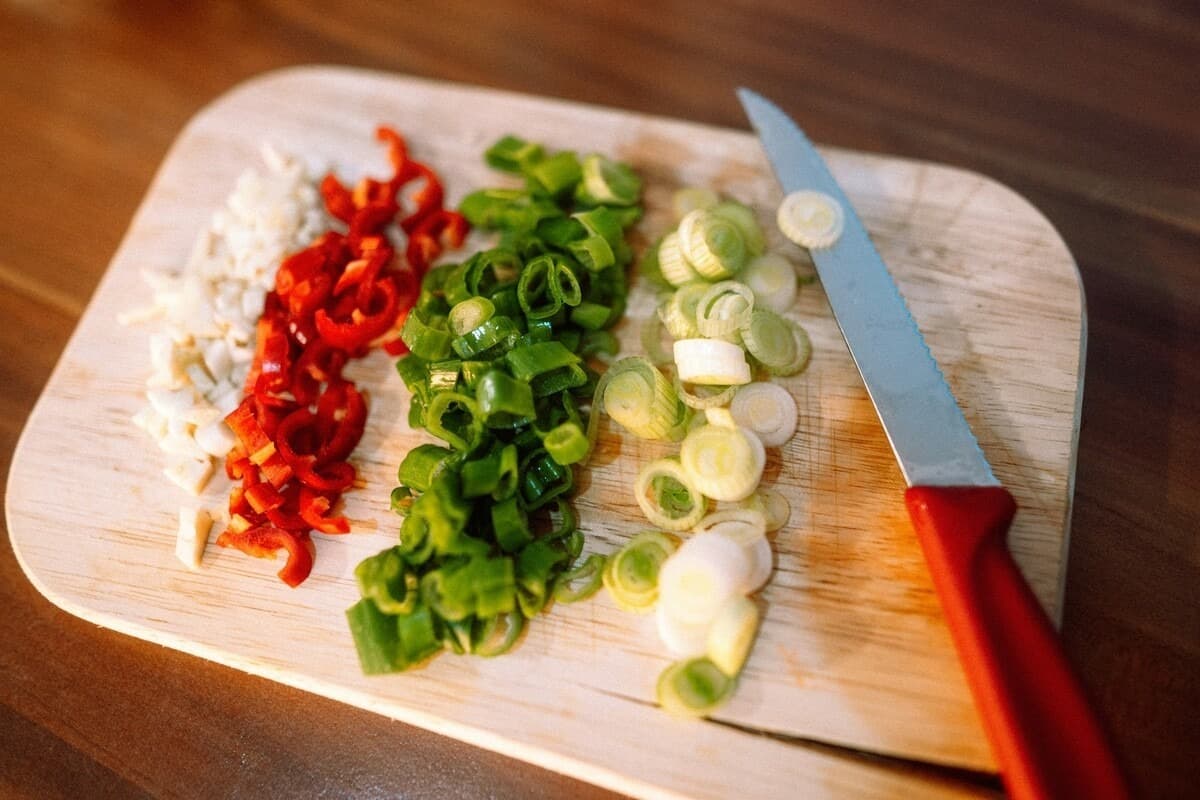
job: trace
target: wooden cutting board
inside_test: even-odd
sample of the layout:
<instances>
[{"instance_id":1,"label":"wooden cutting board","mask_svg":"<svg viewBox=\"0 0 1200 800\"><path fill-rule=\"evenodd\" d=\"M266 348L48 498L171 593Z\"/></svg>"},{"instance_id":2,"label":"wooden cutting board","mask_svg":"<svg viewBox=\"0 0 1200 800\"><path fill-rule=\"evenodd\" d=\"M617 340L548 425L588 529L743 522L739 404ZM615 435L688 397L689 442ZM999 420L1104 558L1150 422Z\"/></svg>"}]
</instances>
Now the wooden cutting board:
<instances>
[{"instance_id":1,"label":"wooden cutting board","mask_svg":"<svg viewBox=\"0 0 1200 800\"><path fill-rule=\"evenodd\" d=\"M188 498L162 475L157 446L131 423L148 371L147 329L118 327L117 312L149 302L138 270L181 268L195 237L267 140L350 178L387 172L383 151L372 138L377 123L393 124L408 137L414 155L442 172L451 204L473 188L501 182L480 160L485 147L507 131L560 148L604 152L633 163L646 178L645 240L669 228L669 197L680 184L706 185L756 206L765 223L781 197L756 140L747 133L581 105L347 69L305 68L272 73L238 87L196 115L174 144L28 422L13 462L5 503L14 549L31 581L55 604L90 621L437 731L637 796L955 796L988 793L994 767L901 499L902 479L818 285L803 288L796 310L811 335L815 354L807 372L786 382L801 410L799 435L769 460L768 480L792 499L792 521L774 540L778 569L764 593L764 626L735 698L710 721L680 722L654 708L654 682L668 659L649 618L619 612L605 595L543 615L512 654L493 660L445 655L409 675L361 677L342 613L357 597L351 570L360 559L395 542L397 520L387 509L396 467L408 447L427 438L406 428L407 395L384 354L369 357L356 374L374 388L370 424L355 457L364 485L346 497L353 535L320 539L313 577L295 591L276 580L276 565L209 545L202 572L188 572L173 556L177 507ZM1022 197L980 175L946 167L828 149L825 153L893 272L988 457L1022 507L1010 536L1017 560L1052 617L1060 605L1079 415L1084 334L1082 294L1073 259L1048 221ZM619 436L611 424L577 502L591 551L607 552L645 526L629 488L641 463L669 449ZM637 324L653 309L650 290L636 285L621 336L626 352L638 352ZM204 500L221 509L227 485L215 479Z\"/></svg>"}]
</instances>

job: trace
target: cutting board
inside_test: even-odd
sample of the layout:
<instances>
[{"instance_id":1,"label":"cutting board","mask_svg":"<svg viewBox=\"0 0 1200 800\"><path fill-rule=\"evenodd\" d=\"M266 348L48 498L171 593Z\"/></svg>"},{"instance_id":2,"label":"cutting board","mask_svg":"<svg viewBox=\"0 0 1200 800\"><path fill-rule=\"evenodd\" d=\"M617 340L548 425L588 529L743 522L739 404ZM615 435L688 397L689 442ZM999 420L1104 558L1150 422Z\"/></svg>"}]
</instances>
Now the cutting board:
<instances>
[{"instance_id":1,"label":"cutting board","mask_svg":"<svg viewBox=\"0 0 1200 800\"><path fill-rule=\"evenodd\" d=\"M189 498L164 477L156 445L131 423L148 373L147 329L115 325L116 314L150 300L138 270L180 269L196 236L267 141L351 179L388 170L373 129L391 123L408 136L413 154L442 172L451 204L475 188L504 180L481 163L484 148L507 131L560 148L603 152L635 164L647 181L641 243L670 228L670 194L681 185L706 185L751 204L767 223L781 196L755 139L745 133L613 110L377 73L321 67L276 71L239 86L197 114L176 140L26 426L11 468L6 504L13 547L31 582L55 604L95 623L340 700L630 794L678 797L963 796L993 792L995 770L926 570L901 502L902 479L818 284L804 286L795 311L812 336L814 355L807 373L785 381L801 409L798 436L768 459L767 482L791 498L792 520L774 539L776 574L762 594L765 622L734 699L708 721L673 720L654 706L654 679L669 662L649 618L623 613L604 595L542 615L511 654L494 660L444 655L408 675L362 677L342 613L357 597L352 571L360 559L395 542L398 521L387 509L396 467L407 448L428 438L406 428L407 395L383 353L365 359L355 376L373 389L370 423L354 459L363 480L345 499L352 535L319 538L313 577L294 591L274 577L279 565L209 545L201 572L189 572L173 556L177 508ZM1073 258L1044 216L1014 192L980 175L936 165L827 149L825 153L893 272L999 478L1015 493L1021 509L1010 535L1015 557L1051 616L1060 606L1078 426L1084 334L1082 294ZM576 503L591 551L607 553L645 526L630 491L638 466L670 449L621 436L609 423ZM638 352L638 323L653 311L653 292L635 282L627 320L618 331L627 353ZM203 500L223 508L227 484L215 479ZM799 261L804 257L771 227L772 242Z\"/></svg>"}]
</instances>

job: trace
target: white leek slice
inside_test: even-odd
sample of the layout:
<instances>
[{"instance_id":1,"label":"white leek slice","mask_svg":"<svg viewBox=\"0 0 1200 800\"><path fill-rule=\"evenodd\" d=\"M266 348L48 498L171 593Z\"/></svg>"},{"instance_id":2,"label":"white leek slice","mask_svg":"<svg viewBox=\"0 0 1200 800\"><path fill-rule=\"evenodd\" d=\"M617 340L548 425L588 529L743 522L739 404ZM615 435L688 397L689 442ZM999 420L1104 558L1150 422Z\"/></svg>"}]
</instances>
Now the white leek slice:
<instances>
[{"instance_id":1,"label":"white leek slice","mask_svg":"<svg viewBox=\"0 0 1200 800\"><path fill-rule=\"evenodd\" d=\"M687 383L730 386L750 383L751 377L749 365L746 361L744 349L730 342L714 339L684 339L674 342L673 352L680 381Z\"/></svg>"},{"instance_id":2,"label":"white leek slice","mask_svg":"<svg viewBox=\"0 0 1200 800\"><path fill-rule=\"evenodd\" d=\"M762 588L769 581L774 565L773 552L769 541L765 536L757 539L745 546L744 550L751 565L750 571L741 587L741 594L751 594Z\"/></svg>"},{"instance_id":3,"label":"white leek slice","mask_svg":"<svg viewBox=\"0 0 1200 800\"><path fill-rule=\"evenodd\" d=\"M741 545L753 544L760 538L764 538L768 528L766 517L761 511L751 508L727 508L706 515L694 528L695 533L713 532L726 536Z\"/></svg>"},{"instance_id":4,"label":"white leek slice","mask_svg":"<svg viewBox=\"0 0 1200 800\"><path fill-rule=\"evenodd\" d=\"M798 282L795 268L783 255L776 253L766 253L751 260L739 274L739 279L754 292L756 306L767 308L778 313L786 311L794 305L798 289Z\"/></svg>"},{"instance_id":5,"label":"white leek slice","mask_svg":"<svg viewBox=\"0 0 1200 800\"><path fill-rule=\"evenodd\" d=\"M671 614L663 604L659 603L654 609L657 633L663 644L671 655L681 658L687 658L704 655L707 649L707 644L710 622L692 623L683 621Z\"/></svg>"},{"instance_id":6,"label":"white leek slice","mask_svg":"<svg viewBox=\"0 0 1200 800\"><path fill-rule=\"evenodd\" d=\"M841 235L844 225L844 212L837 200L822 192L806 190L791 193L785 197L777 212L777 224L783 234L793 242L809 249L819 249L832 246Z\"/></svg>"},{"instance_id":7,"label":"white leek slice","mask_svg":"<svg viewBox=\"0 0 1200 800\"><path fill-rule=\"evenodd\" d=\"M689 529L702 519L707 509L707 499L689 478L678 460L671 458L664 458L649 463L639 472L635 487L635 498L646 517L656 527L671 531L683 531Z\"/></svg>"},{"instance_id":8,"label":"white leek slice","mask_svg":"<svg viewBox=\"0 0 1200 800\"><path fill-rule=\"evenodd\" d=\"M754 432L766 447L778 447L790 440L795 433L798 422L798 411L794 398L783 386L769 382L753 382L739 388L730 405L730 411L737 424Z\"/></svg>"},{"instance_id":9,"label":"white leek slice","mask_svg":"<svg viewBox=\"0 0 1200 800\"><path fill-rule=\"evenodd\" d=\"M725 600L731 596L744 593L742 588L751 576L752 565L745 549L726 537L710 532L696 534L685 540L679 548L660 568L658 581L660 606L664 613L686 624L705 625L711 621Z\"/></svg>"},{"instance_id":10,"label":"white leek slice","mask_svg":"<svg viewBox=\"0 0 1200 800\"><path fill-rule=\"evenodd\" d=\"M706 655L727 676L734 677L740 673L748 657L756 637L760 619L759 610L754 602L743 596L735 596L728 599L718 612L709 628L706 643Z\"/></svg>"},{"instance_id":11,"label":"white leek slice","mask_svg":"<svg viewBox=\"0 0 1200 800\"><path fill-rule=\"evenodd\" d=\"M716 500L732 502L741 500L753 493L761 479L765 463L765 449L757 436L746 429L704 425L689 432L681 444L680 462L684 471L701 493Z\"/></svg>"},{"instance_id":12,"label":"white leek slice","mask_svg":"<svg viewBox=\"0 0 1200 800\"><path fill-rule=\"evenodd\" d=\"M741 502L741 507L758 511L763 514L765 520L767 533L774 532L784 527L790 518L791 508L789 501L783 494L773 489L760 487L755 493Z\"/></svg>"}]
</instances>

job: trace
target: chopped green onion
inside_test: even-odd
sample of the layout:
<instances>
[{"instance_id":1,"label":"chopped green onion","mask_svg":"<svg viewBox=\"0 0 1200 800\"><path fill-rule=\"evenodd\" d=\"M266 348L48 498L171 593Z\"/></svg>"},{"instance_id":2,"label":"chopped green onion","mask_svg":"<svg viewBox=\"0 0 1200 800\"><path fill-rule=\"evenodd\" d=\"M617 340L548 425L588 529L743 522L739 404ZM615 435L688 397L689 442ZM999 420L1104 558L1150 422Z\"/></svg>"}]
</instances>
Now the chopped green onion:
<instances>
[{"instance_id":1,"label":"chopped green onion","mask_svg":"<svg viewBox=\"0 0 1200 800\"><path fill-rule=\"evenodd\" d=\"M432 484L434 479L457 455L453 450L427 443L413 448L406 454L398 469L398 480L408 488L420 492L428 490Z\"/></svg>"},{"instance_id":2,"label":"chopped green onion","mask_svg":"<svg viewBox=\"0 0 1200 800\"><path fill-rule=\"evenodd\" d=\"M497 170L516 173L525 172L528 168L542 160L544 156L544 151L541 145L527 142L513 135L506 135L496 142L485 152L484 157L487 164Z\"/></svg>"},{"instance_id":3,"label":"chopped green onion","mask_svg":"<svg viewBox=\"0 0 1200 800\"><path fill-rule=\"evenodd\" d=\"M557 580L553 594L556 601L564 603L573 603L590 597L601 587L604 568L607 561L604 556L597 554L592 554L580 565L561 574Z\"/></svg>"},{"instance_id":4,"label":"chopped green onion","mask_svg":"<svg viewBox=\"0 0 1200 800\"><path fill-rule=\"evenodd\" d=\"M461 336L474 329L491 318L495 312L495 306L489 298L476 296L462 301L452 307L449 314L449 320L450 328L456 336Z\"/></svg>"},{"instance_id":5,"label":"chopped green onion","mask_svg":"<svg viewBox=\"0 0 1200 800\"><path fill-rule=\"evenodd\" d=\"M582 172L580 163L575 153L568 151L562 151L526 167L523 171L532 178L550 195L557 195L572 188L579 182Z\"/></svg>"},{"instance_id":6,"label":"chopped green onion","mask_svg":"<svg viewBox=\"0 0 1200 800\"><path fill-rule=\"evenodd\" d=\"M631 206L637 202L641 191L641 180L628 165L614 161L601 154L589 154L582 161L582 181L576 191L576 199L585 204L601 204L623 206Z\"/></svg>"},{"instance_id":7,"label":"chopped green onion","mask_svg":"<svg viewBox=\"0 0 1200 800\"><path fill-rule=\"evenodd\" d=\"M401 330L401 339L413 354L428 361L434 361L443 359L450 355L452 336L449 331L425 322L418 313L410 311Z\"/></svg>"},{"instance_id":8,"label":"chopped green onion","mask_svg":"<svg viewBox=\"0 0 1200 800\"><path fill-rule=\"evenodd\" d=\"M550 431L543 440L543 445L552 458L559 464L567 465L580 462L586 457L590 449L590 445L584 432L576 422L568 421L559 425Z\"/></svg>"}]
</instances>

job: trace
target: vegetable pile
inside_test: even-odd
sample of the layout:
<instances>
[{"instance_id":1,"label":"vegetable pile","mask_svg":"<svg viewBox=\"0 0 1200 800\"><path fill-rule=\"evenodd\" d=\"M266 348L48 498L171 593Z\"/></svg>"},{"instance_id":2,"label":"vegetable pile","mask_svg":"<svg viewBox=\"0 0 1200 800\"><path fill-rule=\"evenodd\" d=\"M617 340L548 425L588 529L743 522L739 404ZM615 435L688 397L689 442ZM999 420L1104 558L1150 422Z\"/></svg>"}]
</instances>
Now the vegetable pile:
<instances>
[{"instance_id":1,"label":"vegetable pile","mask_svg":"<svg viewBox=\"0 0 1200 800\"><path fill-rule=\"evenodd\" d=\"M658 530L641 533L610 558L602 577L617 606L638 613L654 612L660 639L679 660L661 674L657 689L660 705L675 714L694 716L708 714L731 695L757 634L760 612L749 596L765 585L772 571L772 550L766 534L785 525L790 510L782 495L760 487L768 448L785 444L797 430L797 407L789 392L768 378L798 374L806 368L812 348L801 324L781 314L793 304L799 284L794 266L780 254L765 252L765 237L750 208L697 188L676 193L677 229L667 233L642 261L643 273L671 287L660 296L658 315L645 329L643 342L650 356L621 359L606 373L597 391L597 406L634 436L681 443L678 456L660 458L643 466L634 489L639 508ZM674 341L669 355L660 344L663 328ZM674 370L673 381L655 365ZM710 513L711 502L726 504Z\"/></svg>"},{"instance_id":2,"label":"vegetable pile","mask_svg":"<svg viewBox=\"0 0 1200 800\"><path fill-rule=\"evenodd\" d=\"M524 178L524 187L481 190L465 197L459 209L474 227L499 232L498 246L428 272L400 334L410 352L396 366L411 395L409 422L443 441L414 447L400 464L392 508L403 516L398 544L361 562L355 572L363 598L346 612L363 670L369 674L404 670L443 650L489 656L508 651L528 621L555 599L564 602L588 596L600 586L602 557L593 555L577 566L584 540L568 500L574 486L573 467L589 457L588 408L599 378L588 359L614 355L618 344L608 329L624 315L627 287L626 268L633 259L624 231L640 217L640 180L629 167L598 154L550 153L538 145L507 135L484 154L489 166Z\"/></svg>"},{"instance_id":3,"label":"vegetable pile","mask_svg":"<svg viewBox=\"0 0 1200 800\"><path fill-rule=\"evenodd\" d=\"M409 158L404 140L391 128L379 127L377 137L388 145L393 174L387 181L364 178L350 191L331 172L319 187L328 213L346 225L346 231L327 231L306 248L287 257L280 266L257 323L254 357L245 382L243 400L224 420L238 439L224 460L227 476L242 483L230 492L228 525L216 542L262 558L285 549L288 559L278 576L293 588L306 579L314 563L310 531L339 535L349 532L349 520L332 512L342 493L353 485L357 471L347 460L364 432L368 399L342 372L348 361L366 354L373 343L392 334L417 296L418 285L430 262L447 246L460 246L468 227L461 214L442 208L443 191L437 175L427 166ZM408 235L405 261L399 260L385 229L396 220ZM400 190L414 180L422 183L411 199L416 208L401 217ZM396 338L384 344L392 353L403 349L403 343Z\"/></svg>"}]
</instances>

